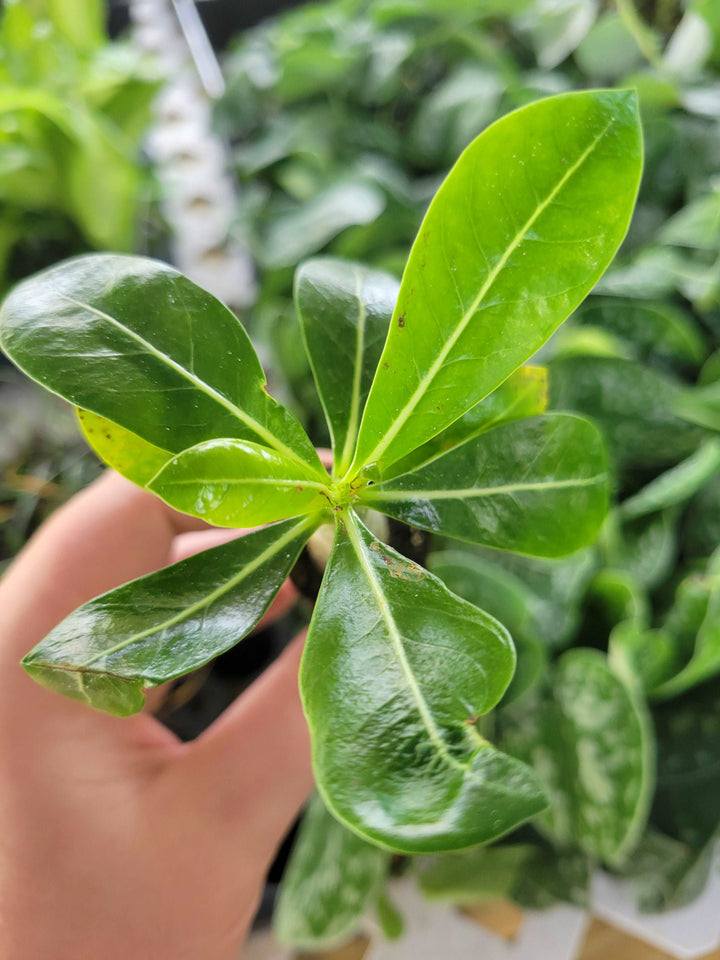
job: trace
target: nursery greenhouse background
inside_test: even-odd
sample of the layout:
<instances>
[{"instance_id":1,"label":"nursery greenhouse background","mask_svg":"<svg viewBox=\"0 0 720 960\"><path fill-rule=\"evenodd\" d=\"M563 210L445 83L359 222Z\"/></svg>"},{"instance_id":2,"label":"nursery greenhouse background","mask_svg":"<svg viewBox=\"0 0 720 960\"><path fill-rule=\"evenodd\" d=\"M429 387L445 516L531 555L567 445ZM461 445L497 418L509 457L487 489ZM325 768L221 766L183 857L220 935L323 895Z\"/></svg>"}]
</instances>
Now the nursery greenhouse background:
<instances>
[{"instance_id":1,"label":"nursery greenhouse background","mask_svg":"<svg viewBox=\"0 0 720 960\"><path fill-rule=\"evenodd\" d=\"M323 957L351 960L462 958L554 960L720 958L720 339L720 2L716 0L197 0L6 0L0 7L0 298L39 271L75 255L104 251L167 261L231 308L248 331L266 372L269 393L292 410L318 448L331 446L331 434L306 351L294 297L296 268L313 257L352 262L398 283L429 204L464 149L501 117L552 96L599 89L636 91L644 144L643 176L629 230L609 268L565 322L511 379L512 401L488 426L563 412L588 418L602 433L610 480L607 513L592 541L566 556L541 557L456 540L391 521L392 546L509 629L517 652L516 675L496 707L478 720L478 733L533 770L550 798L549 808L499 840L461 850L410 855L379 847L334 817L318 794L278 851L244 957L254 960ZM0 354L0 575L50 514L101 474L104 465L88 446L71 405L40 388ZM320 578L316 551L306 550L294 575L301 597L283 618L169 687L158 716L184 740L194 739L261 674L311 616Z\"/></svg>"}]
</instances>

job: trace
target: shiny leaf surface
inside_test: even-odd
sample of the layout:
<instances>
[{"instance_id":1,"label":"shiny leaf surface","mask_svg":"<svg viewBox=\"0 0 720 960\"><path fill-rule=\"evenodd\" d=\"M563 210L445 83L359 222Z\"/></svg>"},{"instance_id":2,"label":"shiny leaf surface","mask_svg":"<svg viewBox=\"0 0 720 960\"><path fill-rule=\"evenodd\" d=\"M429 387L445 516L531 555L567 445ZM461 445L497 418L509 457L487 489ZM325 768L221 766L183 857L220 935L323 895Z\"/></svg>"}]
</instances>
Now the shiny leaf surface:
<instances>
[{"instance_id":1,"label":"shiny leaf surface","mask_svg":"<svg viewBox=\"0 0 720 960\"><path fill-rule=\"evenodd\" d=\"M515 655L509 635L495 619L450 593L436 577L377 541L349 511L338 526L336 540L313 616L301 668L301 691L311 733L314 767L319 788L331 811L361 834L392 849L408 852L461 848L496 838L542 810L546 802L534 776L523 764L500 752L478 734L475 721L499 701L513 673Z\"/></svg>"},{"instance_id":2,"label":"shiny leaf surface","mask_svg":"<svg viewBox=\"0 0 720 960\"><path fill-rule=\"evenodd\" d=\"M13 361L34 379L71 402L116 423L154 445L176 453L212 438L231 437L263 443L286 456L294 456L311 463L321 477L325 475L312 445L294 416L266 394L264 373L242 325L224 305L170 267L146 258L98 254L79 257L32 277L15 288L0 310L0 343Z\"/></svg>"},{"instance_id":3,"label":"shiny leaf surface","mask_svg":"<svg viewBox=\"0 0 720 960\"><path fill-rule=\"evenodd\" d=\"M308 355L330 430L335 458L335 474L342 475L350 464L361 416L386 337L400 284L390 275L358 264L330 258L318 258L306 262L298 270L295 280L295 300Z\"/></svg>"},{"instance_id":4,"label":"shiny leaf surface","mask_svg":"<svg viewBox=\"0 0 720 960\"><path fill-rule=\"evenodd\" d=\"M245 441L224 439L210 441L191 448L170 460L147 487L176 509L219 526L237 527L258 525L303 514L316 513L329 507L325 486L311 467L295 459L287 458L266 447Z\"/></svg>"},{"instance_id":5,"label":"shiny leaf surface","mask_svg":"<svg viewBox=\"0 0 720 960\"><path fill-rule=\"evenodd\" d=\"M464 442L500 424L541 414L546 410L548 398L548 380L546 367L522 366L488 396L438 435L409 454L383 472L383 478L388 479L413 470Z\"/></svg>"},{"instance_id":6,"label":"shiny leaf surface","mask_svg":"<svg viewBox=\"0 0 720 960\"><path fill-rule=\"evenodd\" d=\"M192 671L234 645L255 627L290 571L317 521L311 517L265 528L182 561L102 595L81 606L57 626L22 661L27 672L45 686L111 714L129 715L143 708L143 690Z\"/></svg>"},{"instance_id":7,"label":"shiny leaf surface","mask_svg":"<svg viewBox=\"0 0 720 960\"><path fill-rule=\"evenodd\" d=\"M614 255L626 231L639 183L642 152L635 97L630 91L569 94L534 103L496 122L467 148L437 194L423 222L408 261L390 331L362 421L355 466L377 462L388 466L445 428L498 386L509 374L532 355L588 293Z\"/></svg>"},{"instance_id":8,"label":"shiny leaf surface","mask_svg":"<svg viewBox=\"0 0 720 960\"><path fill-rule=\"evenodd\" d=\"M503 424L451 450L412 472L364 489L360 494L362 501L411 525L470 542L533 555L555 557L569 554L590 542L598 532L607 507L606 459L601 437L596 427L582 418L565 415L550 415Z\"/></svg>"},{"instance_id":9,"label":"shiny leaf surface","mask_svg":"<svg viewBox=\"0 0 720 960\"><path fill-rule=\"evenodd\" d=\"M713 439L704 442L693 455L673 468L658 476L642 489L620 505L620 513L625 518L641 517L651 513L686 501L701 489L712 476L720 470L720 441Z\"/></svg>"}]
</instances>

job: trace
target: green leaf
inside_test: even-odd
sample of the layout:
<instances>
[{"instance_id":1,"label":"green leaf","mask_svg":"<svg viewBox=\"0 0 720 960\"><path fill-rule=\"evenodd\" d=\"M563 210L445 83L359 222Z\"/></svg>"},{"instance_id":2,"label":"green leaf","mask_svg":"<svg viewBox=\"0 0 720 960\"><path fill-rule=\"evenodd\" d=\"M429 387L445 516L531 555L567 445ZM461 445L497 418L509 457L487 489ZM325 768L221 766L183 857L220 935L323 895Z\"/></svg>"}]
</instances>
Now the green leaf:
<instances>
[{"instance_id":1,"label":"green leaf","mask_svg":"<svg viewBox=\"0 0 720 960\"><path fill-rule=\"evenodd\" d=\"M405 928L405 922L403 917L385 890L382 890L377 899L376 906L378 923L386 939L391 940L397 940L403 936Z\"/></svg>"},{"instance_id":2,"label":"green leaf","mask_svg":"<svg viewBox=\"0 0 720 960\"><path fill-rule=\"evenodd\" d=\"M533 555L555 557L569 554L593 540L602 524L607 506L607 467L603 441L596 427L585 419L564 415L550 415L503 424L450 450L412 472L361 490L360 500L413 526L471 542ZM565 522L572 515L573 523Z\"/></svg>"},{"instance_id":3,"label":"green leaf","mask_svg":"<svg viewBox=\"0 0 720 960\"><path fill-rule=\"evenodd\" d=\"M659 236L663 243L713 251L720 251L720 187L708 195L698 198L675 214L667 223Z\"/></svg>"},{"instance_id":4,"label":"green leaf","mask_svg":"<svg viewBox=\"0 0 720 960\"><path fill-rule=\"evenodd\" d=\"M603 532L602 545L607 566L628 574L637 586L645 590L652 590L664 582L671 573L676 562L678 550L677 535L677 511L666 510L661 512L619 523L617 511L610 515Z\"/></svg>"},{"instance_id":5,"label":"green leaf","mask_svg":"<svg viewBox=\"0 0 720 960\"><path fill-rule=\"evenodd\" d=\"M345 473L351 461L361 415L382 350L400 285L391 275L353 263L331 258L317 258L304 263L295 274L295 300L308 355L330 430L335 461L334 471L337 476Z\"/></svg>"},{"instance_id":6,"label":"green leaf","mask_svg":"<svg viewBox=\"0 0 720 960\"><path fill-rule=\"evenodd\" d=\"M536 848L526 867L522 872L512 893L512 899L525 909L533 910L546 909L558 903L569 903L588 909L590 905L590 861L587 855L580 851L572 849L556 849L547 844Z\"/></svg>"},{"instance_id":7,"label":"green leaf","mask_svg":"<svg viewBox=\"0 0 720 960\"><path fill-rule=\"evenodd\" d=\"M510 632L517 650L517 668L502 702L506 704L522 695L539 679L547 665L546 652L537 634L537 629L531 610L533 603L532 594L518 577L474 553L456 550L432 552L430 559L430 568L451 591L498 619Z\"/></svg>"},{"instance_id":8,"label":"green leaf","mask_svg":"<svg viewBox=\"0 0 720 960\"><path fill-rule=\"evenodd\" d=\"M608 656L611 667L620 675L637 684L640 691L646 696L672 675L677 665L677 649L672 637L666 629L648 629L636 619L619 622L611 632L608 643Z\"/></svg>"},{"instance_id":9,"label":"green leaf","mask_svg":"<svg viewBox=\"0 0 720 960\"><path fill-rule=\"evenodd\" d=\"M327 486L320 481L312 468L298 460L285 457L266 447L246 441L224 439L208 441L187 450L170 460L148 484L148 488L177 510L198 517L218 526L240 527L258 525L304 514L317 513L330 507Z\"/></svg>"},{"instance_id":10,"label":"green leaf","mask_svg":"<svg viewBox=\"0 0 720 960\"><path fill-rule=\"evenodd\" d=\"M97 455L108 465L127 478L141 486L145 486L155 475L174 455L170 452L159 448L142 439L128 430L104 418L85 410L78 409L77 413L83 434L88 443Z\"/></svg>"},{"instance_id":11,"label":"green leaf","mask_svg":"<svg viewBox=\"0 0 720 960\"><path fill-rule=\"evenodd\" d=\"M666 834L687 844L697 853L701 853L720 828L720 811L717 800L720 790L720 725L716 722L720 711L720 682L716 679L684 696L655 707L653 713L658 742L658 779L653 811L653 823Z\"/></svg>"},{"instance_id":12,"label":"green leaf","mask_svg":"<svg viewBox=\"0 0 720 960\"><path fill-rule=\"evenodd\" d=\"M224 305L170 267L146 258L98 254L79 257L40 273L16 286L0 310L0 342L9 356L28 375L71 402L116 423L159 448L179 452L206 440L231 437L259 442L286 456L304 460L313 466L320 480L327 476L309 440L294 416L265 393L265 376L243 326Z\"/></svg>"},{"instance_id":13,"label":"green leaf","mask_svg":"<svg viewBox=\"0 0 720 960\"><path fill-rule=\"evenodd\" d=\"M430 900L443 900L463 904L470 904L510 896L534 851L532 846L521 844L487 847L476 847L465 851L437 855L420 864L418 882L423 895Z\"/></svg>"},{"instance_id":14,"label":"green leaf","mask_svg":"<svg viewBox=\"0 0 720 960\"><path fill-rule=\"evenodd\" d=\"M676 674L654 690L653 695L660 698L674 697L720 673L720 550L710 558L706 575L694 575L681 583L675 603L665 620L664 627L673 638L677 652L676 657L682 667Z\"/></svg>"},{"instance_id":15,"label":"green leaf","mask_svg":"<svg viewBox=\"0 0 720 960\"><path fill-rule=\"evenodd\" d=\"M313 617L301 667L300 686L311 735L317 785L331 811L363 836L404 853L467 847L496 838L542 810L546 802L535 778L524 765L498 751L478 734L475 721L497 703L512 677L515 658L509 634L493 618L447 591L436 577L377 541L349 510L342 518Z\"/></svg>"},{"instance_id":16,"label":"green leaf","mask_svg":"<svg viewBox=\"0 0 720 960\"><path fill-rule=\"evenodd\" d=\"M697 493L720 468L720 440L711 439L704 442L692 456L673 468L658 476L637 493L623 501L619 508L621 516L627 519L641 517L653 512L684 502Z\"/></svg>"},{"instance_id":17,"label":"green leaf","mask_svg":"<svg viewBox=\"0 0 720 960\"><path fill-rule=\"evenodd\" d=\"M632 467L669 465L693 453L702 437L702 431L692 428L681 418L677 408L684 389L679 381L633 361L595 357L576 357L554 360L550 365L550 406L557 410L572 410L593 418L600 425L607 440L611 455L623 471Z\"/></svg>"},{"instance_id":18,"label":"green leaf","mask_svg":"<svg viewBox=\"0 0 720 960\"><path fill-rule=\"evenodd\" d=\"M603 298L592 296L579 310L574 317L579 324L600 327L620 337L630 345L636 358L648 362L657 361L695 367L702 362L707 353L706 346L697 324L691 316L674 304L661 302L657 303L618 298Z\"/></svg>"},{"instance_id":19,"label":"green leaf","mask_svg":"<svg viewBox=\"0 0 720 960\"><path fill-rule=\"evenodd\" d=\"M274 933L282 943L301 949L331 948L350 938L360 925L371 903L378 895L388 868L389 855L386 851L368 843L346 828L331 815L320 797L315 795L307 808L289 861L284 873L273 918Z\"/></svg>"},{"instance_id":20,"label":"green leaf","mask_svg":"<svg viewBox=\"0 0 720 960\"><path fill-rule=\"evenodd\" d=\"M269 606L318 521L311 517L296 521L288 521L249 534L124 585L83 604L56 627L22 661L31 676L46 687L110 713L127 716L143 708L143 688L152 687L182 675L202 665L234 645L254 628Z\"/></svg>"},{"instance_id":21,"label":"green leaf","mask_svg":"<svg viewBox=\"0 0 720 960\"><path fill-rule=\"evenodd\" d=\"M548 379L546 367L524 366L517 370L495 390L442 432L394 464L383 473L383 479L389 479L415 469L439 455L500 424L541 414L546 411L548 395Z\"/></svg>"},{"instance_id":22,"label":"green leaf","mask_svg":"<svg viewBox=\"0 0 720 960\"><path fill-rule=\"evenodd\" d=\"M442 430L486 396L540 347L589 291L610 262L627 229L639 182L642 152L635 97L630 91L565 94L529 105L495 123L466 149L436 196L424 220L408 261L388 338L362 420L355 467L376 462L388 466Z\"/></svg>"},{"instance_id":23,"label":"green leaf","mask_svg":"<svg viewBox=\"0 0 720 960\"><path fill-rule=\"evenodd\" d=\"M576 648L559 657L551 686L543 698L524 698L503 712L504 744L510 751L533 765L552 798L551 808L538 819L536 824L561 844L574 843L587 853L612 864L622 862L638 840L646 822L653 785L653 750L651 730L639 702L613 672L601 652Z\"/></svg>"}]
</instances>

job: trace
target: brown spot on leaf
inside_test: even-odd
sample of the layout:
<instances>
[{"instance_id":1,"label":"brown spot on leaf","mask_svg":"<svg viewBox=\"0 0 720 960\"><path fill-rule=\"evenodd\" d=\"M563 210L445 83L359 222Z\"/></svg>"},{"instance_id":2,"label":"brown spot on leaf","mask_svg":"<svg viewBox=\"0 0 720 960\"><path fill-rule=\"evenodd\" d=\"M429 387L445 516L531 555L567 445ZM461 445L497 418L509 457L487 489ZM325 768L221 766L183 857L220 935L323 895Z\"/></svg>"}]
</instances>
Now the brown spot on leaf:
<instances>
[{"instance_id":1,"label":"brown spot on leaf","mask_svg":"<svg viewBox=\"0 0 720 960\"><path fill-rule=\"evenodd\" d=\"M404 312L403 314L399 315L397 322L399 328L405 328L405 324L406 316Z\"/></svg>"}]
</instances>

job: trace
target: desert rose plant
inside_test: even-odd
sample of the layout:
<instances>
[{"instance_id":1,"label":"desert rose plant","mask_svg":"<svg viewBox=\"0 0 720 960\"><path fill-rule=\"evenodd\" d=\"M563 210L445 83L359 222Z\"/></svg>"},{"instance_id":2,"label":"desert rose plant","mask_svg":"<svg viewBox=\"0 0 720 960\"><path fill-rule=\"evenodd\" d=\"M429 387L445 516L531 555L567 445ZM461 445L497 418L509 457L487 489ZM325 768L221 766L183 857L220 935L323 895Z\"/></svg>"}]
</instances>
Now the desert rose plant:
<instances>
[{"instance_id":1,"label":"desert rose plant","mask_svg":"<svg viewBox=\"0 0 720 960\"><path fill-rule=\"evenodd\" d=\"M414 852L459 849L497 838L547 808L546 793L529 765L492 745L482 721L506 693L515 669L515 651L508 629L487 613L451 592L439 578L390 548L375 533L378 512L434 533L501 550L545 557L566 556L594 539L607 511L607 464L600 433L591 422L573 414L544 414L543 373L524 364L586 296L612 259L627 230L641 174L642 146L634 93L602 90L551 97L518 110L492 125L465 150L436 195L417 235L400 286L386 274L339 260L317 259L302 265L296 276L296 299L304 340L332 437L333 467L329 474L297 419L266 392L263 371L242 325L220 302L165 264L138 257L91 255L71 260L22 283L8 297L0 315L1 346L24 372L78 407L86 438L106 462L174 507L219 526L257 528L248 535L118 588L85 604L59 625L22 661L29 674L46 686L108 712L126 716L142 709L145 690L193 670L234 645L256 626L309 539L324 524L334 525L334 540L310 626L300 677L318 787L329 810L356 833L391 850Z\"/></svg>"}]
</instances>

